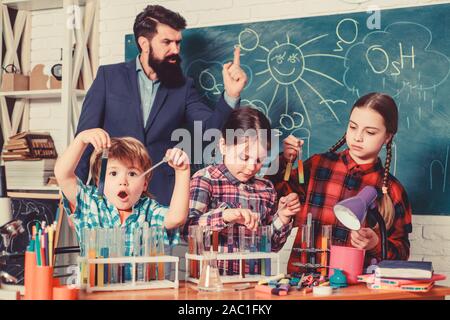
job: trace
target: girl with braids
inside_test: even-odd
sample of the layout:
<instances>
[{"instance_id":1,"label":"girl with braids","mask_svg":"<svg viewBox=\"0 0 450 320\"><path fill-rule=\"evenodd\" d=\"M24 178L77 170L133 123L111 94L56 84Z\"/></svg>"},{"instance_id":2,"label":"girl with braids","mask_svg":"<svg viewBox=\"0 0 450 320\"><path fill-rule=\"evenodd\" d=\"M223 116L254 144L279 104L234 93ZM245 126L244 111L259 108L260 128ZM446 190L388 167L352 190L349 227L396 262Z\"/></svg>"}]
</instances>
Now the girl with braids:
<instances>
[{"instance_id":1,"label":"girl with braids","mask_svg":"<svg viewBox=\"0 0 450 320\"><path fill-rule=\"evenodd\" d=\"M321 225L333 225L332 244L352 246L366 250L366 266L373 262L373 258L381 260L381 242L378 227L372 229L365 226L358 231L350 231L337 220L333 211L333 206L340 201L356 195L365 186L374 186L378 191L378 210L386 222L387 236L387 259L408 260L410 245L407 235L412 231L411 220L411 210L405 190L397 179L389 173L392 154L392 142L398 126L398 112L396 104L390 96L379 93L370 93L358 99L352 108L346 133L328 152L314 155L304 162L305 179L303 184L299 183L297 170L292 170L289 181L283 181L287 161L296 157L304 142L291 135L284 140L284 150L280 158L280 169L277 175L267 177L273 182L280 197L294 191L299 194L303 209L295 216L294 226L300 226L306 223L307 213L312 212L316 243L316 247L320 247L321 237ZM288 272L299 272L300 268L292 264L300 260L299 253L293 250L288 263ZM384 144L386 147L386 156L384 167L378 156ZM298 232L293 247L300 247L301 232ZM346 143L347 149L337 152Z\"/></svg>"}]
</instances>

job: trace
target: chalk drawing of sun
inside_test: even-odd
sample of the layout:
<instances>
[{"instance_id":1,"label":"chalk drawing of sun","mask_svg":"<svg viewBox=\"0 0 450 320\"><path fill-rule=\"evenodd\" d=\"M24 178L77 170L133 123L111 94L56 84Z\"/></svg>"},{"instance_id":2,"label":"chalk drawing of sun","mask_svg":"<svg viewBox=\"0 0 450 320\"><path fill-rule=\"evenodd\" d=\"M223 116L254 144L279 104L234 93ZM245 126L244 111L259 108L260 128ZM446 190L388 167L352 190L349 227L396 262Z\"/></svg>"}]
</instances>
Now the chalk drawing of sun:
<instances>
[{"instance_id":1,"label":"chalk drawing of sun","mask_svg":"<svg viewBox=\"0 0 450 320\"><path fill-rule=\"evenodd\" d=\"M239 45L243 53L260 49L266 52L264 59L255 59L256 62L265 64L265 69L256 73L254 77L268 77L256 90L257 92L268 85L274 85L274 91L270 102L267 107L268 112L270 110L278 94L285 94L286 108L285 113L280 121L283 121L283 117L291 117L288 111L289 97L289 90L293 90L298 98L308 125L311 127L311 120L303 96L298 87L298 84L302 83L320 99L319 105L325 105L335 120L339 123L340 120L331 106L337 103L342 103L346 104L347 101L326 99L323 94L308 81L304 78L307 73L311 73L327 79L345 88L343 83L339 80L325 73L315 69L309 68L307 61L309 57L320 57L333 58L345 60L342 56L332 54L322 53L304 54L302 48L311 43L319 40L329 35L324 34L308 40L301 44L297 45L292 43L288 34L286 36L286 42L281 43L275 41L275 47L269 48L260 44L258 32L246 27L239 35ZM304 117L298 113L291 113L302 118ZM288 129L294 129L293 125ZM287 126L282 124L283 128Z\"/></svg>"}]
</instances>

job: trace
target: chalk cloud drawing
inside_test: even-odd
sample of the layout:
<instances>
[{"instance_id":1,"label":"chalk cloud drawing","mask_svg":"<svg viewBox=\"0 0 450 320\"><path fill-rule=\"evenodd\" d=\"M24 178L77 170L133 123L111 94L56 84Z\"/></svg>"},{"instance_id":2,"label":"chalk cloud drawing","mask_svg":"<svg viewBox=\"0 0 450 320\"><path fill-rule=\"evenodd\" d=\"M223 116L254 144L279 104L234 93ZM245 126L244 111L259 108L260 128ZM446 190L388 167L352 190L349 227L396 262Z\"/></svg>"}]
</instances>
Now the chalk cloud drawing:
<instances>
[{"instance_id":1,"label":"chalk cloud drawing","mask_svg":"<svg viewBox=\"0 0 450 320\"><path fill-rule=\"evenodd\" d=\"M432 161L431 161L429 169L430 175L430 190L433 190L433 168L437 166L437 167L441 169L441 174L443 178L442 192L446 192L446 181L448 177L449 153L450 146L447 146L446 150L446 154L444 162L441 161L436 159Z\"/></svg>"},{"instance_id":2,"label":"chalk cloud drawing","mask_svg":"<svg viewBox=\"0 0 450 320\"><path fill-rule=\"evenodd\" d=\"M425 26L416 23L403 21L391 24L382 31L376 31L368 33L361 42L355 43L347 50L345 62L344 85L358 96L373 91L381 91L389 94L394 97L398 96L404 91L414 90L423 100L425 90L433 90L447 79L450 72L450 59L443 53L429 49L433 39L431 31Z\"/></svg>"}]
</instances>

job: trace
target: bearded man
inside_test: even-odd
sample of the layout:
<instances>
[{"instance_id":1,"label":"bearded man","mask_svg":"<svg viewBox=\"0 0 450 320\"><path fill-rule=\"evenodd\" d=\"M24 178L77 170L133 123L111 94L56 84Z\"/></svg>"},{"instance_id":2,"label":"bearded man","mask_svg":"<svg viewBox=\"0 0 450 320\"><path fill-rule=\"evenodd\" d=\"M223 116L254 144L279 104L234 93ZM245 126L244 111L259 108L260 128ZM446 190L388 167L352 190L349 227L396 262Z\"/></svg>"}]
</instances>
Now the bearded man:
<instances>
[{"instance_id":1,"label":"bearded man","mask_svg":"<svg viewBox=\"0 0 450 320\"><path fill-rule=\"evenodd\" d=\"M130 136L138 139L145 145L154 163L158 162L164 157L166 150L176 145L177 141L171 141L172 132L179 128L193 127L194 121L201 121L203 131L210 128L220 129L230 113L239 103L240 94L247 81L247 76L240 66L239 57L239 49L235 48L233 62L226 63L223 67L223 81L225 90L213 110L205 104L195 88L193 79L184 76L181 68L180 47L182 32L186 26L186 21L181 15L158 5L149 5L136 17L133 29L136 43L140 53L137 58L128 62L102 66L98 70L97 75L85 98L77 129L77 133L90 128L103 128L112 137ZM149 191L160 204L169 205L174 185L174 170L164 163L153 171ZM89 172L89 159L93 148L87 148L76 170L77 176L86 183Z\"/></svg>"}]
</instances>

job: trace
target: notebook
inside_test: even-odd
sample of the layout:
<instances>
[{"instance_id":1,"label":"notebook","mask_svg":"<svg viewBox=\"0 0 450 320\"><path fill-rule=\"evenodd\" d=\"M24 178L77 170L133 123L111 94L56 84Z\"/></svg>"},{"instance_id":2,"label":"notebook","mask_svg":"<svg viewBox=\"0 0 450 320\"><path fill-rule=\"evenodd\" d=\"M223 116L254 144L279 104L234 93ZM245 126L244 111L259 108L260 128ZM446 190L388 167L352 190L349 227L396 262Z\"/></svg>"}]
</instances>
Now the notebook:
<instances>
[{"instance_id":1,"label":"notebook","mask_svg":"<svg viewBox=\"0 0 450 320\"><path fill-rule=\"evenodd\" d=\"M415 279L431 279L433 274L432 262L426 261L414 261L392 260L384 260L379 263L375 271L376 277L383 278Z\"/></svg>"},{"instance_id":2,"label":"notebook","mask_svg":"<svg viewBox=\"0 0 450 320\"><path fill-rule=\"evenodd\" d=\"M433 274L432 279L405 279L383 278L378 278L373 274L358 275L358 282L363 282L371 284L375 284L376 283L380 285L387 286L399 287L403 285L418 284L438 281L442 280L446 280L446 275L442 274Z\"/></svg>"},{"instance_id":3,"label":"notebook","mask_svg":"<svg viewBox=\"0 0 450 320\"><path fill-rule=\"evenodd\" d=\"M386 290L397 291L419 292L427 292L434 286L434 282L425 282L427 283L423 283L406 285L398 286L400 287L386 285L378 284L367 284L367 287L370 289Z\"/></svg>"}]
</instances>

